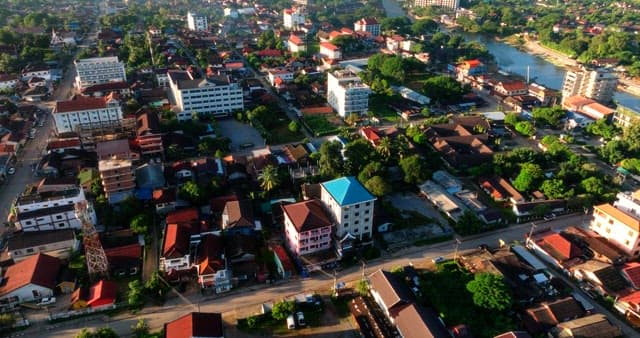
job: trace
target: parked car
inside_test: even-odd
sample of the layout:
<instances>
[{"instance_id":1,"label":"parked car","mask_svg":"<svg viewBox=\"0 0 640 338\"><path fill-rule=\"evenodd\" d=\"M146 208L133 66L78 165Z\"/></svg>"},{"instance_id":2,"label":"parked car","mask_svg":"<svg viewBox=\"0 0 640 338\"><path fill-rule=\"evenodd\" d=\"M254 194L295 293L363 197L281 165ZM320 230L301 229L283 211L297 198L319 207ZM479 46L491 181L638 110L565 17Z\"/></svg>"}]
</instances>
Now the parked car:
<instances>
[{"instance_id":1,"label":"parked car","mask_svg":"<svg viewBox=\"0 0 640 338\"><path fill-rule=\"evenodd\" d=\"M53 304L56 302L56 298L54 297L44 297L46 298L42 298L36 305L40 306L44 306Z\"/></svg>"},{"instance_id":2,"label":"parked car","mask_svg":"<svg viewBox=\"0 0 640 338\"><path fill-rule=\"evenodd\" d=\"M545 214L543 218L546 221L548 221L552 220L556 218L556 214L555 213L551 213L549 214Z\"/></svg>"},{"instance_id":3,"label":"parked car","mask_svg":"<svg viewBox=\"0 0 640 338\"><path fill-rule=\"evenodd\" d=\"M8 167L7 174L11 175L15 174L16 170L14 167L10 167L9 169Z\"/></svg>"},{"instance_id":4,"label":"parked car","mask_svg":"<svg viewBox=\"0 0 640 338\"><path fill-rule=\"evenodd\" d=\"M288 316L286 320L287 324L287 328L290 330L294 330L296 328L293 314L292 314Z\"/></svg>"},{"instance_id":5,"label":"parked car","mask_svg":"<svg viewBox=\"0 0 640 338\"><path fill-rule=\"evenodd\" d=\"M299 326L306 326L306 324L303 312L298 312L297 311L296 316L298 323Z\"/></svg>"},{"instance_id":6,"label":"parked car","mask_svg":"<svg viewBox=\"0 0 640 338\"><path fill-rule=\"evenodd\" d=\"M432 262L437 264L438 263L444 262L446 260L443 256L439 256L434 258L433 257Z\"/></svg>"}]
</instances>

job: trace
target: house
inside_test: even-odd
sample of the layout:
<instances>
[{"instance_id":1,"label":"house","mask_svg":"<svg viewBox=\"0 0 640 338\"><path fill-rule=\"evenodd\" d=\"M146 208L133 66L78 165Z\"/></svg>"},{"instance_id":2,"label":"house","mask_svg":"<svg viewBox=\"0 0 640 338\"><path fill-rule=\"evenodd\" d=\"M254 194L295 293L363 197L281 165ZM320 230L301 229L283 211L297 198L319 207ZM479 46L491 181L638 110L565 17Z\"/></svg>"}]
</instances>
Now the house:
<instances>
[{"instance_id":1,"label":"house","mask_svg":"<svg viewBox=\"0 0 640 338\"><path fill-rule=\"evenodd\" d=\"M555 91L547 88L543 86L536 83L530 83L528 86L528 95L535 97L539 101L542 106L546 106L555 105L557 101L558 97L558 93Z\"/></svg>"},{"instance_id":2,"label":"house","mask_svg":"<svg viewBox=\"0 0 640 338\"><path fill-rule=\"evenodd\" d=\"M525 201L524 198L508 181L501 177L495 176L496 177L484 178L480 179L480 187L496 201L500 202L507 201L512 204L521 203Z\"/></svg>"},{"instance_id":3,"label":"house","mask_svg":"<svg viewBox=\"0 0 640 338\"><path fill-rule=\"evenodd\" d=\"M494 91L504 96L511 96L526 95L528 92L527 84L523 81L516 81L502 82L502 81L494 86Z\"/></svg>"},{"instance_id":4,"label":"house","mask_svg":"<svg viewBox=\"0 0 640 338\"><path fill-rule=\"evenodd\" d=\"M366 32L370 34L375 37L375 36L379 36L381 31L380 27L380 23L374 18L361 18L354 23L354 32Z\"/></svg>"},{"instance_id":5,"label":"house","mask_svg":"<svg viewBox=\"0 0 640 338\"><path fill-rule=\"evenodd\" d=\"M157 113L154 111L148 110L144 110L137 115L136 120L136 136L135 143L140 150L141 156L157 156L161 157L164 153L164 149L161 135L160 124L160 120Z\"/></svg>"},{"instance_id":6,"label":"house","mask_svg":"<svg viewBox=\"0 0 640 338\"><path fill-rule=\"evenodd\" d=\"M62 153L69 149L74 149L78 150L82 149L81 140L77 137L69 138L55 139L48 141L46 149L51 152L55 152Z\"/></svg>"},{"instance_id":7,"label":"house","mask_svg":"<svg viewBox=\"0 0 640 338\"><path fill-rule=\"evenodd\" d=\"M120 159L125 160L133 159L134 156L130 148L129 143L127 139L115 139L117 140L112 140L100 142L96 143L96 152L98 156L98 160Z\"/></svg>"},{"instance_id":8,"label":"house","mask_svg":"<svg viewBox=\"0 0 640 338\"><path fill-rule=\"evenodd\" d=\"M164 325L164 338L224 338L224 333L222 315L219 313L192 312L192 313L185 315L165 324Z\"/></svg>"},{"instance_id":9,"label":"house","mask_svg":"<svg viewBox=\"0 0 640 338\"><path fill-rule=\"evenodd\" d=\"M22 71L21 77L23 81L27 81L33 77L39 77L43 78L48 81L52 80L50 67L44 63L40 63L38 64L28 64Z\"/></svg>"},{"instance_id":10,"label":"house","mask_svg":"<svg viewBox=\"0 0 640 338\"><path fill-rule=\"evenodd\" d=\"M618 265L624 264L629 258L624 252L608 241L605 238L590 230L575 226L571 226L564 229L564 234L573 241L587 246L590 251L593 255L593 259L604 262L609 264Z\"/></svg>"},{"instance_id":11,"label":"house","mask_svg":"<svg viewBox=\"0 0 640 338\"><path fill-rule=\"evenodd\" d=\"M640 322L640 291L636 291L621 297L617 298L614 304L614 308L619 312L636 328Z\"/></svg>"},{"instance_id":12,"label":"house","mask_svg":"<svg viewBox=\"0 0 640 338\"><path fill-rule=\"evenodd\" d=\"M542 200L530 202L517 203L512 205L512 210L517 219L518 223L528 219L540 218L544 215L536 214L536 210L546 209L549 213L563 213L566 209L566 200Z\"/></svg>"},{"instance_id":13,"label":"house","mask_svg":"<svg viewBox=\"0 0 640 338\"><path fill-rule=\"evenodd\" d=\"M413 303L413 297L407 285L402 281L396 278L391 272L380 269L368 276L371 295L388 319L395 324L395 319L398 311L404 307Z\"/></svg>"},{"instance_id":14,"label":"house","mask_svg":"<svg viewBox=\"0 0 640 338\"><path fill-rule=\"evenodd\" d=\"M368 142L372 144L373 147L375 147L379 144L381 139L382 139L381 133L375 127L365 126L367 127L362 127L359 131L359 132Z\"/></svg>"},{"instance_id":15,"label":"house","mask_svg":"<svg viewBox=\"0 0 640 338\"><path fill-rule=\"evenodd\" d=\"M582 281L587 282L593 287L595 291L604 296L606 295L617 296L623 291L629 287L629 285L616 268L610 264L594 260L588 260L586 262L572 266L570 270L575 278Z\"/></svg>"},{"instance_id":16,"label":"house","mask_svg":"<svg viewBox=\"0 0 640 338\"><path fill-rule=\"evenodd\" d=\"M62 101L57 101L54 109L52 112L54 119L57 134L75 132L79 127L92 129L97 128L103 128L119 126L122 120L122 112L117 94L112 93L107 96L98 98L82 96L72 100Z\"/></svg>"},{"instance_id":17,"label":"house","mask_svg":"<svg viewBox=\"0 0 640 338\"><path fill-rule=\"evenodd\" d=\"M456 178L448 172L444 170L438 170L432 174L432 179L445 189L449 194L455 194L462 191L463 186L461 182Z\"/></svg>"},{"instance_id":18,"label":"house","mask_svg":"<svg viewBox=\"0 0 640 338\"><path fill-rule=\"evenodd\" d=\"M529 332L534 333L546 332L560 323L575 319L584 316L585 311L577 300L570 296L551 301L544 302L534 307L526 309L523 318L525 326Z\"/></svg>"},{"instance_id":19,"label":"house","mask_svg":"<svg viewBox=\"0 0 640 338\"><path fill-rule=\"evenodd\" d=\"M620 337L622 334L620 328L610 323L606 316L603 314L595 314L558 324L557 327L552 330L552 336L556 338L567 338L571 337L580 338L611 338Z\"/></svg>"},{"instance_id":20,"label":"house","mask_svg":"<svg viewBox=\"0 0 640 338\"><path fill-rule=\"evenodd\" d=\"M15 89L18 82L18 78L17 75L7 74L0 74L0 90L6 90Z\"/></svg>"},{"instance_id":21,"label":"house","mask_svg":"<svg viewBox=\"0 0 640 338\"><path fill-rule=\"evenodd\" d=\"M116 301L116 296L118 287L116 283L111 281L100 280L90 288L88 297L87 301L87 305L92 308L98 308L104 306L113 306Z\"/></svg>"},{"instance_id":22,"label":"house","mask_svg":"<svg viewBox=\"0 0 640 338\"><path fill-rule=\"evenodd\" d=\"M609 204L603 204L594 206L593 216L589 228L609 241L628 255L632 257L637 257L640 253L640 215L640 192L637 191L631 194L622 192L617 194L617 200L613 205Z\"/></svg>"},{"instance_id":23,"label":"house","mask_svg":"<svg viewBox=\"0 0 640 338\"><path fill-rule=\"evenodd\" d=\"M375 198L355 177L343 177L321 183L321 200L331 216L333 221L336 226L334 236L339 241L344 241L348 239L358 239L364 243L368 243L372 240L373 222L373 213ZM339 253L344 249L350 249L349 245L338 246Z\"/></svg>"},{"instance_id":24,"label":"house","mask_svg":"<svg viewBox=\"0 0 640 338\"><path fill-rule=\"evenodd\" d=\"M36 301L44 297L52 297L56 286L56 280L61 264L59 259L45 254L39 253L4 269L3 283L0 287L0 304L14 304L26 302Z\"/></svg>"},{"instance_id":25,"label":"house","mask_svg":"<svg viewBox=\"0 0 640 338\"><path fill-rule=\"evenodd\" d=\"M317 199L305 201L286 205L282 205L284 217L284 227L287 246L292 253L297 256L301 255L329 249L331 248L331 231L333 224L324 209L322 203Z\"/></svg>"},{"instance_id":26,"label":"house","mask_svg":"<svg viewBox=\"0 0 640 338\"><path fill-rule=\"evenodd\" d=\"M109 268L113 276L135 275L140 272L142 261L142 246L138 243L131 244L108 248L104 249L109 264Z\"/></svg>"},{"instance_id":27,"label":"house","mask_svg":"<svg viewBox=\"0 0 640 338\"><path fill-rule=\"evenodd\" d=\"M103 97L108 95L111 93L116 93L125 97L130 95L131 93L129 85L126 81L121 81L117 82L111 82L92 85L82 89L81 91L82 95L93 97Z\"/></svg>"},{"instance_id":28,"label":"house","mask_svg":"<svg viewBox=\"0 0 640 338\"><path fill-rule=\"evenodd\" d=\"M483 64L480 60L475 59L471 60L466 60L457 66L456 70L457 70L459 74L463 75L464 77L473 76L477 76L485 74L487 72L487 68L485 64Z\"/></svg>"},{"instance_id":29,"label":"house","mask_svg":"<svg viewBox=\"0 0 640 338\"><path fill-rule=\"evenodd\" d=\"M147 190L151 192L155 189L165 187L165 179L163 169L164 169L163 165L151 162L152 163L146 163L142 165L135 169L135 177L136 185L138 189L143 189Z\"/></svg>"},{"instance_id":30,"label":"house","mask_svg":"<svg viewBox=\"0 0 640 338\"><path fill-rule=\"evenodd\" d=\"M340 60L342 57L342 52L340 48L330 42L321 42L320 45L320 49L319 53L325 57L330 60Z\"/></svg>"},{"instance_id":31,"label":"house","mask_svg":"<svg viewBox=\"0 0 640 338\"><path fill-rule=\"evenodd\" d=\"M578 263L583 253L579 246L572 242L561 234L548 230L543 232L535 234L526 240L527 246L539 255L544 260L560 269L565 269L565 264L568 265Z\"/></svg>"},{"instance_id":32,"label":"house","mask_svg":"<svg viewBox=\"0 0 640 338\"><path fill-rule=\"evenodd\" d=\"M296 35L291 34L289 37L287 45L290 53L296 53L305 52L306 50L306 43L303 39Z\"/></svg>"},{"instance_id":33,"label":"house","mask_svg":"<svg viewBox=\"0 0 640 338\"><path fill-rule=\"evenodd\" d=\"M402 45L405 40L402 36L396 34L391 36L387 36L385 40L386 44L386 48L390 51L396 53L401 51L402 49Z\"/></svg>"},{"instance_id":34,"label":"house","mask_svg":"<svg viewBox=\"0 0 640 338\"><path fill-rule=\"evenodd\" d=\"M32 232L21 232L17 233L8 239L7 244L7 251L9 255L14 262L18 262L38 253L44 253L50 256L62 259L67 259L74 252L78 250L79 246L79 242L75 236L74 230L70 229L63 229L61 230L55 230Z\"/></svg>"},{"instance_id":35,"label":"house","mask_svg":"<svg viewBox=\"0 0 640 338\"><path fill-rule=\"evenodd\" d=\"M222 215L222 221L221 225L222 229L231 232L250 233L257 229L257 225L253 215L253 208L249 200L234 200L226 202Z\"/></svg>"},{"instance_id":36,"label":"house","mask_svg":"<svg viewBox=\"0 0 640 338\"><path fill-rule=\"evenodd\" d=\"M271 245L270 249L273 253L274 259L279 277L282 279L289 279L293 274L295 270L290 258L283 246L279 245Z\"/></svg>"},{"instance_id":37,"label":"house","mask_svg":"<svg viewBox=\"0 0 640 338\"><path fill-rule=\"evenodd\" d=\"M452 123L439 124L429 126L424 132L428 141L433 147L444 159L451 167L455 167L472 166L484 163L493 158L493 150L488 146L493 142L488 132L491 127L488 122L481 117L473 116L466 116L452 119Z\"/></svg>"},{"instance_id":38,"label":"house","mask_svg":"<svg viewBox=\"0 0 640 338\"><path fill-rule=\"evenodd\" d=\"M160 270L169 273L173 271L178 272L192 269L191 263L190 244L190 230L188 226L174 223L168 223L165 230L162 255L160 259Z\"/></svg>"},{"instance_id":39,"label":"house","mask_svg":"<svg viewBox=\"0 0 640 338\"><path fill-rule=\"evenodd\" d=\"M637 290L640 289L640 263L636 262L631 262L624 264L620 272L625 279L629 282L632 287Z\"/></svg>"},{"instance_id":40,"label":"house","mask_svg":"<svg viewBox=\"0 0 640 338\"><path fill-rule=\"evenodd\" d=\"M419 188L420 192L440 211L456 222L459 220L467 209L461 201L447 192L445 188L431 180L428 180L420 185Z\"/></svg>"},{"instance_id":41,"label":"house","mask_svg":"<svg viewBox=\"0 0 640 338\"><path fill-rule=\"evenodd\" d=\"M294 145L290 144L286 144L283 150L289 161L287 162L292 163L303 164L307 163L309 157L309 153L303 144Z\"/></svg>"},{"instance_id":42,"label":"house","mask_svg":"<svg viewBox=\"0 0 640 338\"><path fill-rule=\"evenodd\" d=\"M269 82L271 86L276 87L278 84L275 82L278 78L285 83L293 82L294 78L294 72L289 70L283 69L271 69L266 73L269 75L267 75Z\"/></svg>"},{"instance_id":43,"label":"house","mask_svg":"<svg viewBox=\"0 0 640 338\"><path fill-rule=\"evenodd\" d=\"M197 272L198 282L202 288L214 288L216 293L222 293L230 290L232 286L231 275L231 271L227 269L227 265L222 240L220 236L213 234L209 234L202 237L200 244L198 261L195 265Z\"/></svg>"},{"instance_id":44,"label":"house","mask_svg":"<svg viewBox=\"0 0 640 338\"><path fill-rule=\"evenodd\" d=\"M160 214L165 214L171 211L175 210L176 203L177 199L177 191L175 187L169 188L162 188L154 190L152 196L152 200L155 205L156 212Z\"/></svg>"},{"instance_id":45,"label":"house","mask_svg":"<svg viewBox=\"0 0 640 338\"><path fill-rule=\"evenodd\" d=\"M400 307L400 309L395 312L395 325L402 338L450 338L451 336L437 314L433 309L423 307L414 303Z\"/></svg>"}]
</instances>

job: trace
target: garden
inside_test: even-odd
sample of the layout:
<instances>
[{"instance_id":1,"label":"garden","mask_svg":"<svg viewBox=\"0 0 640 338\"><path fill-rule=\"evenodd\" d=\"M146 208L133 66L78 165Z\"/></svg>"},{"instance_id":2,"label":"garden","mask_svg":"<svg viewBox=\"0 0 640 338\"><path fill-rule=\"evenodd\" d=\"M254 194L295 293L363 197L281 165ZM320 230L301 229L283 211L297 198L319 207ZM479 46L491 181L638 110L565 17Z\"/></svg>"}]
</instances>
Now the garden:
<instances>
[{"instance_id":1,"label":"garden","mask_svg":"<svg viewBox=\"0 0 640 338\"><path fill-rule=\"evenodd\" d=\"M315 137L333 134L338 134L340 125L338 126L339 120L337 120L332 122L327 116L323 115L305 115L302 121L310 130Z\"/></svg>"}]
</instances>

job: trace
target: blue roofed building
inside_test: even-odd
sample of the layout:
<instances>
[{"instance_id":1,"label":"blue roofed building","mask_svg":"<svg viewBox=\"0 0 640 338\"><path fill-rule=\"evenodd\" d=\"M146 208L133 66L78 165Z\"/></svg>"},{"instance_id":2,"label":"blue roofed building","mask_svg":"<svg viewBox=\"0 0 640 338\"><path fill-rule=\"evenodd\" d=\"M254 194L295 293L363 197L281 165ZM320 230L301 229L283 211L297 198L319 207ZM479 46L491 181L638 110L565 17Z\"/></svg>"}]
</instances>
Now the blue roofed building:
<instances>
[{"instance_id":1,"label":"blue roofed building","mask_svg":"<svg viewBox=\"0 0 640 338\"><path fill-rule=\"evenodd\" d=\"M375 197L354 177L343 177L322 183L321 184L321 200L336 224L336 228L333 233L337 242L338 254L342 255L342 251L351 248L353 240L359 240L363 243L370 243L372 240L373 218Z\"/></svg>"}]
</instances>

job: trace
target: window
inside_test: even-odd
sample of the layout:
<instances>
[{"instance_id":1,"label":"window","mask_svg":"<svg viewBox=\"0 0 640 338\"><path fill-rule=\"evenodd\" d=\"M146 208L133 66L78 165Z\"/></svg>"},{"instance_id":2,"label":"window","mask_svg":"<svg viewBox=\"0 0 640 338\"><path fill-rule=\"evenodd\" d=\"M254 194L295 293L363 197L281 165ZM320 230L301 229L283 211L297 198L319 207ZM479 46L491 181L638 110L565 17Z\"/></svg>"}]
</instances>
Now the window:
<instances>
[{"instance_id":1,"label":"window","mask_svg":"<svg viewBox=\"0 0 640 338\"><path fill-rule=\"evenodd\" d=\"M366 201L365 206L370 206L371 202L367 202Z\"/></svg>"},{"instance_id":2,"label":"window","mask_svg":"<svg viewBox=\"0 0 640 338\"><path fill-rule=\"evenodd\" d=\"M62 216L60 215L56 215L56 219L58 220L62 219Z\"/></svg>"},{"instance_id":3,"label":"window","mask_svg":"<svg viewBox=\"0 0 640 338\"><path fill-rule=\"evenodd\" d=\"M347 228L349 225L349 223L344 223L343 226L345 228Z\"/></svg>"},{"instance_id":4,"label":"window","mask_svg":"<svg viewBox=\"0 0 640 338\"><path fill-rule=\"evenodd\" d=\"M365 222L369 222L369 218L365 218L364 221Z\"/></svg>"},{"instance_id":5,"label":"window","mask_svg":"<svg viewBox=\"0 0 640 338\"><path fill-rule=\"evenodd\" d=\"M355 230L354 228L354 233L358 233L359 231L360 230L356 228Z\"/></svg>"},{"instance_id":6,"label":"window","mask_svg":"<svg viewBox=\"0 0 640 338\"><path fill-rule=\"evenodd\" d=\"M361 204L356 204L355 207L357 209L359 209L360 205Z\"/></svg>"},{"instance_id":7,"label":"window","mask_svg":"<svg viewBox=\"0 0 640 338\"><path fill-rule=\"evenodd\" d=\"M60 223L59 222L58 227L64 227L65 225L65 223Z\"/></svg>"},{"instance_id":8,"label":"window","mask_svg":"<svg viewBox=\"0 0 640 338\"><path fill-rule=\"evenodd\" d=\"M32 248L27 248L26 251L28 253L33 253L34 251L34 249Z\"/></svg>"},{"instance_id":9,"label":"window","mask_svg":"<svg viewBox=\"0 0 640 338\"><path fill-rule=\"evenodd\" d=\"M369 226L365 226L364 229L366 231L370 230L369 229Z\"/></svg>"},{"instance_id":10,"label":"window","mask_svg":"<svg viewBox=\"0 0 640 338\"><path fill-rule=\"evenodd\" d=\"M629 232L628 230L628 235L629 237L633 237L634 236L634 232L630 230Z\"/></svg>"},{"instance_id":11,"label":"window","mask_svg":"<svg viewBox=\"0 0 640 338\"><path fill-rule=\"evenodd\" d=\"M630 242L629 240L625 240L625 243L623 243L627 246L629 246Z\"/></svg>"},{"instance_id":12,"label":"window","mask_svg":"<svg viewBox=\"0 0 640 338\"><path fill-rule=\"evenodd\" d=\"M357 219L355 222L354 220L354 224L357 224L355 225L359 224L359 222Z\"/></svg>"},{"instance_id":13,"label":"window","mask_svg":"<svg viewBox=\"0 0 640 338\"><path fill-rule=\"evenodd\" d=\"M356 212L354 216L357 217L359 216L359 212Z\"/></svg>"},{"instance_id":14,"label":"window","mask_svg":"<svg viewBox=\"0 0 640 338\"><path fill-rule=\"evenodd\" d=\"M368 214L370 213L370 210L364 210L366 211L363 213Z\"/></svg>"},{"instance_id":15,"label":"window","mask_svg":"<svg viewBox=\"0 0 640 338\"><path fill-rule=\"evenodd\" d=\"M608 234L611 233L611 228L606 228L605 232L606 230L606 234L607 232Z\"/></svg>"}]
</instances>

